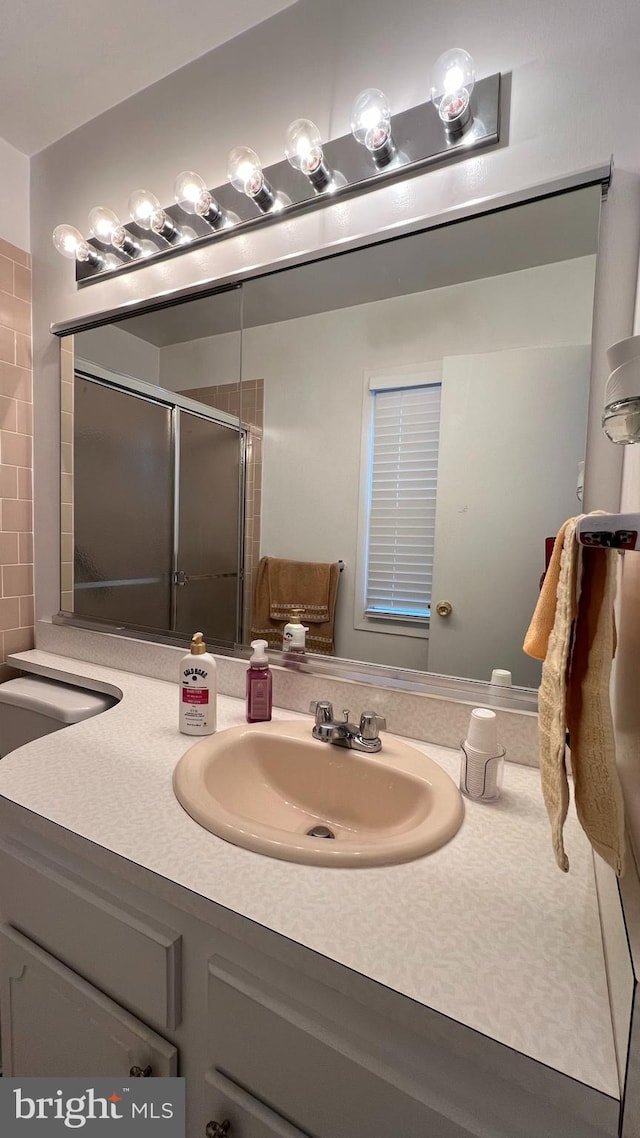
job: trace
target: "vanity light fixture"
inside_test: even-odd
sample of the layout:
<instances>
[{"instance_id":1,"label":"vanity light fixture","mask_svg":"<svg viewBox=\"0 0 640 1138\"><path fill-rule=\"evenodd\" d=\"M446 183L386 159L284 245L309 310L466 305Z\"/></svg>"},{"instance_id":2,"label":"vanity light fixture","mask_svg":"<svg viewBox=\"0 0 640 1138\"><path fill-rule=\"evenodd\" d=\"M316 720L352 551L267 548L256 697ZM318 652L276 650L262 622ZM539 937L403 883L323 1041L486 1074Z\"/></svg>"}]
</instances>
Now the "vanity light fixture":
<instances>
[{"instance_id":1,"label":"vanity light fixture","mask_svg":"<svg viewBox=\"0 0 640 1138\"><path fill-rule=\"evenodd\" d=\"M52 236L54 246L60 254L69 259L88 264L94 268L100 269L105 266L105 258L86 241L78 229L68 224L64 223L55 227Z\"/></svg>"},{"instance_id":2,"label":"vanity light fixture","mask_svg":"<svg viewBox=\"0 0 640 1138\"><path fill-rule=\"evenodd\" d=\"M132 258L140 255L141 247L132 237L121 222L113 210L103 206L99 206L91 209L88 220L91 234L96 240L105 245L110 245L120 253Z\"/></svg>"},{"instance_id":3,"label":"vanity light fixture","mask_svg":"<svg viewBox=\"0 0 640 1138\"><path fill-rule=\"evenodd\" d=\"M472 116L470 102L475 83L475 66L471 56L465 49L455 48L447 51L438 58L433 68L431 91L431 99L448 134L462 133L472 120Z\"/></svg>"},{"instance_id":4,"label":"vanity light fixture","mask_svg":"<svg viewBox=\"0 0 640 1138\"><path fill-rule=\"evenodd\" d=\"M61 254L76 261L75 277L79 287L159 261L274 219L326 206L344 196L357 197L384 182L417 175L433 165L453 160L457 156L469 158L476 150L499 143L501 78L498 73L475 81L474 63L468 52L457 48L442 55L434 67L430 100L392 115L386 95L376 87L361 91L353 104L350 133L324 141L315 122L301 117L290 123L285 135L285 158L263 169L257 154L247 146L236 147L228 154L228 181L209 189L202 177L190 169L181 172L174 182L172 202L163 209L155 195L143 189L132 194L129 203L132 220L122 224L114 212L106 207L95 207L90 214L91 235L87 240L72 226L57 227L55 243ZM143 240L146 234L157 236L161 240Z\"/></svg>"},{"instance_id":5,"label":"vanity light fixture","mask_svg":"<svg viewBox=\"0 0 640 1138\"><path fill-rule=\"evenodd\" d=\"M351 130L355 139L369 151L375 164L379 168L387 166L398 153L391 131L391 114L388 100L382 91L376 88L369 88L360 92L353 104L351 120Z\"/></svg>"},{"instance_id":6,"label":"vanity light fixture","mask_svg":"<svg viewBox=\"0 0 640 1138\"><path fill-rule=\"evenodd\" d=\"M151 192L144 190L137 190L132 193L129 199L129 209L131 218L142 228L151 231L165 240L171 245L181 240L182 234L173 221L162 208L158 199Z\"/></svg>"},{"instance_id":7,"label":"vanity light fixture","mask_svg":"<svg viewBox=\"0 0 640 1138\"><path fill-rule=\"evenodd\" d=\"M285 155L291 166L305 175L317 193L321 193L333 187L334 176L324 157L321 134L317 126L312 120L301 118L293 121L287 129L285 137Z\"/></svg>"},{"instance_id":8,"label":"vanity light fixture","mask_svg":"<svg viewBox=\"0 0 640 1138\"><path fill-rule=\"evenodd\" d=\"M219 229L229 224L229 218L209 191L202 177L193 171L183 171L177 177L174 183L174 197L176 202L187 214L199 216L210 225L212 229Z\"/></svg>"},{"instance_id":9,"label":"vanity light fixture","mask_svg":"<svg viewBox=\"0 0 640 1138\"><path fill-rule=\"evenodd\" d=\"M271 186L264 176L260 160L255 152L249 147L237 146L230 151L228 157L228 178L230 182L238 192L243 193L253 201L262 213L269 213L276 204L276 196Z\"/></svg>"}]
</instances>

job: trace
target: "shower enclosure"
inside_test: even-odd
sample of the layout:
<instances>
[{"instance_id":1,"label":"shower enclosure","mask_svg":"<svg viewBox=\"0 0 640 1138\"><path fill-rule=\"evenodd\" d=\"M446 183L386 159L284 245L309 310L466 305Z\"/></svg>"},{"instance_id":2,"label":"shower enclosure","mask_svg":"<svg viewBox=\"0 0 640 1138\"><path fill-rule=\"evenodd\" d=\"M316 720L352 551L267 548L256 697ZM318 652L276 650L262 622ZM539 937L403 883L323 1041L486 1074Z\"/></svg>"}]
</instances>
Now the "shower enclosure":
<instances>
[{"instance_id":1,"label":"shower enclosure","mask_svg":"<svg viewBox=\"0 0 640 1138\"><path fill-rule=\"evenodd\" d=\"M148 631L171 631L186 637L201 629L210 639L230 645L242 641L243 523L245 436L239 419L157 389L152 394L119 386L76 370L73 405L73 591L75 615Z\"/></svg>"}]
</instances>

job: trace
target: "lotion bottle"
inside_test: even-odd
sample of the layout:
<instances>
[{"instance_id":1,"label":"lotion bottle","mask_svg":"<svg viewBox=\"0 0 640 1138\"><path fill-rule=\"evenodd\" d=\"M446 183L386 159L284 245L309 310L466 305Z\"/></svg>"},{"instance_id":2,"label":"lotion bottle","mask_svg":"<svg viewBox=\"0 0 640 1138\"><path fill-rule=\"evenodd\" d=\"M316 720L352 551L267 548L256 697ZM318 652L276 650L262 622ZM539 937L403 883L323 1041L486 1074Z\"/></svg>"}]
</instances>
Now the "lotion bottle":
<instances>
[{"instance_id":1,"label":"lotion bottle","mask_svg":"<svg viewBox=\"0 0 640 1138\"><path fill-rule=\"evenodd\" d=\"M196 632L192 639L190 651L181 659L179 679L180 686L179 729L183 734L200 736L215 733L217 724L217 707L216 660L209 654L201 632Z\"/></svg>"},{"instance_id":2,"label":"lotion bottle","mask_svg":"<svg viewBox=\"0 0 640 1138\"><path fill-rule=\"evenodd\" d=\"M308 628L301 623L301 610L292 609L290 621L284 626L283 633L283 652L291 651L303 654L305 651L305 641Z\"/></svg>"},{"instance_id":3,"label":"lotion bottle","mask_svg":"<svg viewBox=\"0 0 640 1138\"><path fill-rule=\"evenodd\" d=\"M266 652L267 642L263 640L256 640L251 643L253 653L250 658L250 665L246 674L246 716L247 722L252 723L270 721L272 717L272 677Z\"/></svg>"}]
</instances>

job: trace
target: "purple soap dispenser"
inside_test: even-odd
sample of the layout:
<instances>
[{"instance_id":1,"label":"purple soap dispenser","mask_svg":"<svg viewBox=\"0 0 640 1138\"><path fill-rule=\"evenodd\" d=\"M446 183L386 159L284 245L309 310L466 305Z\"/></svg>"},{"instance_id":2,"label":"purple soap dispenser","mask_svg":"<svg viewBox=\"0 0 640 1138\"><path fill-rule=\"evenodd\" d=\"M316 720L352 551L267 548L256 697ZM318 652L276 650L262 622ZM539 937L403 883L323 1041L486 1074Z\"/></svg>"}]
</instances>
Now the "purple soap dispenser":
<instances>
[{"instance_id":1,"label":"purple soap dispenser","mask_svg":"<svg viewBox=\"0 0 640 1138\"><path fill-rule=\"evenodd\" d=\"M268 645L264 640L251 641L251 646L254 651L250 658L250 664L246 674L246 716L247 722L252 723L270 721L272 716L272 677L266 652Z\"/></svg>"}]
</instances>

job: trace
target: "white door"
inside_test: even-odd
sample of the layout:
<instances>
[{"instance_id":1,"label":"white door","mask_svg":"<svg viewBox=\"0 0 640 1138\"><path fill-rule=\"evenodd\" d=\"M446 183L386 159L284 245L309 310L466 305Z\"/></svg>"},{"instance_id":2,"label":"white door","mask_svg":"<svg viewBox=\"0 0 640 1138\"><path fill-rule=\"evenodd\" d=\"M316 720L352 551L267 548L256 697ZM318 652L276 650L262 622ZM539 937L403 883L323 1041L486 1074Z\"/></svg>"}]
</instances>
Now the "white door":
<instances>
[{"instance_id":1,"label":"white door","mask_svg":"<svg viewBox=\"0 0 640 1138\"><path fill-rule=\"evenodd\" d=\"M545 537L555 535L565 519L582 511L576 495L578 463L584 459L590 367L590 346L577 346L519 349L444 359L435 536L435 554L428 662L429 672L489 680L493 667L511 670L514 684L537 687L540 681L540 664L524 655L521 645L539 594L539 581L544 568ZM445 618L434 611L438 601L449 601L453 611Z\"/></svg>"}]
</instances>

